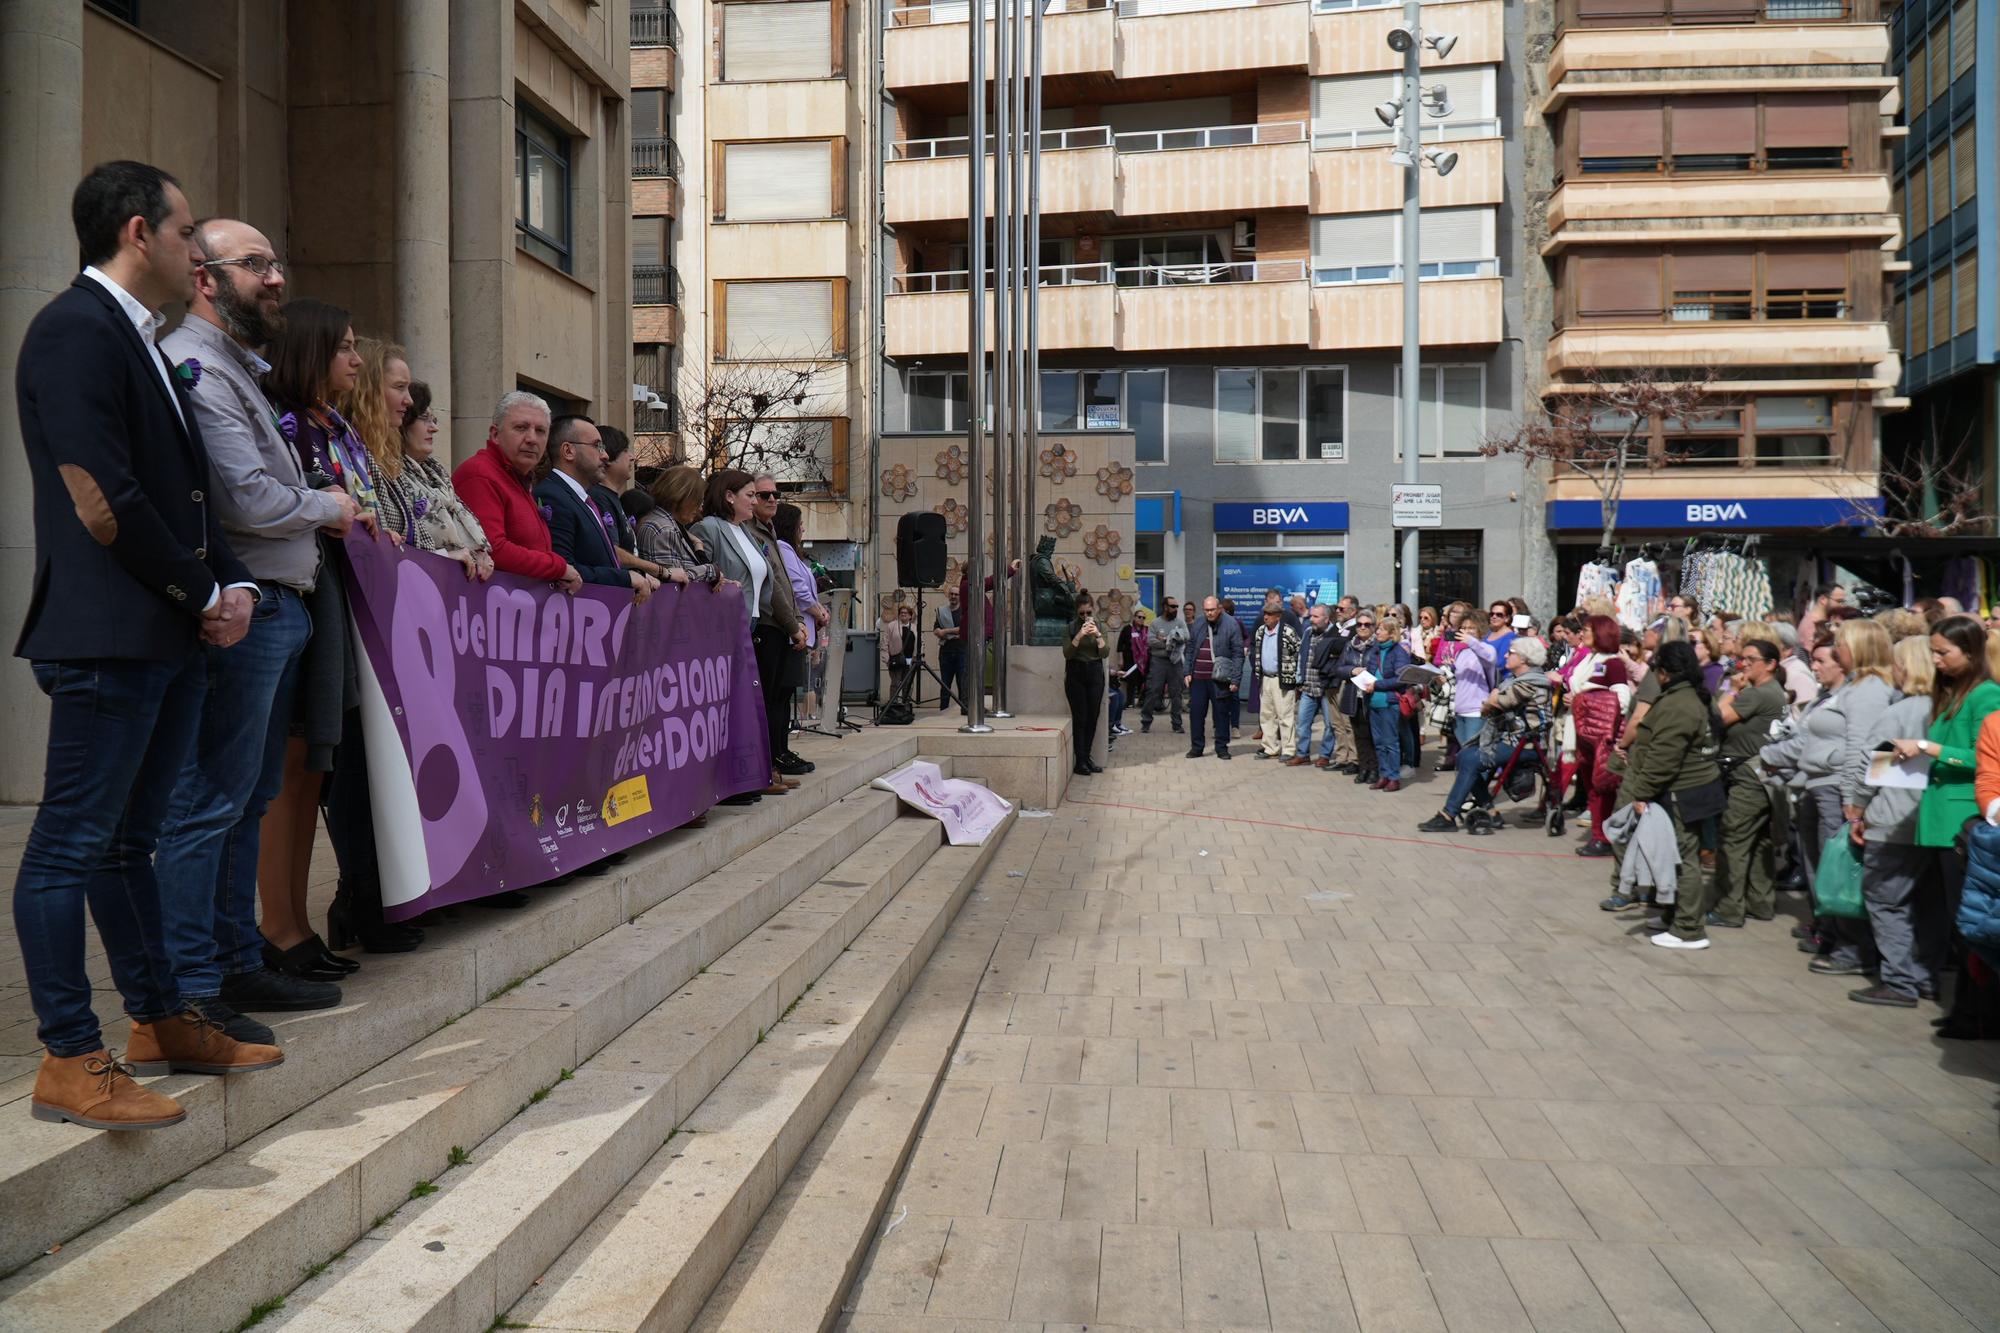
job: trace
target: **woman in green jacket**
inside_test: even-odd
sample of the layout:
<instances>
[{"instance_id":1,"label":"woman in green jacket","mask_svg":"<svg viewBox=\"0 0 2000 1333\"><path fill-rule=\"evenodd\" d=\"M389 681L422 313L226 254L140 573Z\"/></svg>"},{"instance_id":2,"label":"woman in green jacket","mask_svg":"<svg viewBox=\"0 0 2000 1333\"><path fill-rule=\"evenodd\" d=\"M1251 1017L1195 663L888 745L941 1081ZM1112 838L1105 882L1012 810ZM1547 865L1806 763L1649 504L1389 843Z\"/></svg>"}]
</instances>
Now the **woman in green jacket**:
<instances>
[{"instance_id":1,"label":"woman in green jacket","mask_svg":"<svg viewBox=\"0 0 2000 1333\"><path fill-rule=\"evenodd\" d=\"M1662 691L1638 728L1623 785L1637 816L1643 818L1649 805L1659 802L1672 818L1680 860L1676 898L1666 930L1651 936L1653 944L1674 948L1707 948L1704 920L1706 905L1699 858L1702 826L1721 808L1721 776L1709 697L1703 686L1702 667L1692 646L1685 642L1662 643L1652 667Z\"/></svg>"},{"instance_id":2,"label":"woman in green jacket","mask_svg":"<svg viewBox=\"0 0 2000 1333\"><path fill-rule=\"evenodd\" d=\"M1937 674L1932 693L1931 721L1926 737L1895 740L1894 749L1899 760L1927 755L1931 760L1929 782L1919 802L1916 840L1926 859L1918 884L1944 887L1947 921L1955 920L1966 869L1965 856L1956 843L1965 822L1979 813L1974 789L1976 741L1985 718L2000 708L2000 685L1995 684L1987 661L1987 634L1978 619L1960 614L1942 619L1932 628L1931 651Z\"/></svg>"}]
</instances>

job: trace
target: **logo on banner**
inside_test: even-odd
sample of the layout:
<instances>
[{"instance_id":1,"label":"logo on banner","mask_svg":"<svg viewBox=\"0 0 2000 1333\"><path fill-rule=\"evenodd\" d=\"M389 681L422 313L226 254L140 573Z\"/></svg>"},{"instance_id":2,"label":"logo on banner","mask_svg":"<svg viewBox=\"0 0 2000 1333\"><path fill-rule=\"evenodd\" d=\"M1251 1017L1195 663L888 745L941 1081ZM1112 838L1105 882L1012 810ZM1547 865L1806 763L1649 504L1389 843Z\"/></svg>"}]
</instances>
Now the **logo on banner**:
<instances>
[{"instance_id":1,"label":"logo on banner","mask_svg":"<svg viewBox=\"0 0 2000 1333\"><path fill-rule=\"evenodd\" d=\"M1749 514L1742 503L1691 503L1686 506L1686 515L1688 523L1710 523L1746 520Z\"/></svg>"},{"instance_id":2,"label":"logo on banner","mask_svg":"<svg viewBox=\"0 0 2000 1333\"><path fill-rule=\"evenodd\" d=\"M1258 526L1273 526L1307 522L1308 512L1304 507L1252 507L1252 524Z\"/></svg>"},{"instance_id":3,"label":"logo on banner","mask_svg":"<svg viewBox=\"0 0 2000 1333\"><path fill-rule=\"evenodd\" d=\"M639 775L614 785L607 793L603 807L607 826L615 826L626 820L650 813L652 809L646 775Z\"/></svg>"}]
</instances>

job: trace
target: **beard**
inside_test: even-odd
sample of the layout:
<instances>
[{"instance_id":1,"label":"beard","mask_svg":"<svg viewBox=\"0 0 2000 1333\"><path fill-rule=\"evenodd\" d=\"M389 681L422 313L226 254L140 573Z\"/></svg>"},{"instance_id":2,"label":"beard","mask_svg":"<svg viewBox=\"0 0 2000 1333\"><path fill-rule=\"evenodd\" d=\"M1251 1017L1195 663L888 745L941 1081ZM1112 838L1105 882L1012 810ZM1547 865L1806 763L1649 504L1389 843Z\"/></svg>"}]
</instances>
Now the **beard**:
<instances>
[{"instance_id":1,"label":"beard","mask_svg":"<svg viewBox=\"0 0 2000 1333\"><path fill-rule=\"evenodd\" d=\"M232 281L219 285L213 304L223 329L243 345L260 348L268 346L282 333L285 323L282 312L265 306L260 298L242 298Z\"/></svg>"}]
</instances>

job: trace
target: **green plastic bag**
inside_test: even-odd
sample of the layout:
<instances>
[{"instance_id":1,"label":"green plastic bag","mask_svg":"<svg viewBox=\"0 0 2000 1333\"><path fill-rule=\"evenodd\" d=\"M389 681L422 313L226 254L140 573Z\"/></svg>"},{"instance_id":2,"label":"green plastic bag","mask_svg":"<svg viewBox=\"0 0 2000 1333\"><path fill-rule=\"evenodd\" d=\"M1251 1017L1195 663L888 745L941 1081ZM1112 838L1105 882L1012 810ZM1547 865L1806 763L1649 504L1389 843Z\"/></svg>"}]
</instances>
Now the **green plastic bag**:
<instances>
[{"instance_id":1,"label":"green plastic bag","mask_svg":"<svg viewBox=\"0 0 2000 1333\"><path fill-rule=\"evenodd\" d=\"M1843 826L1826 841L1813 883L1814 910L1818 915L1861 920L1867 916L1862 889L1863 866L1847 827Z\"/></svg>"}]
</instances>

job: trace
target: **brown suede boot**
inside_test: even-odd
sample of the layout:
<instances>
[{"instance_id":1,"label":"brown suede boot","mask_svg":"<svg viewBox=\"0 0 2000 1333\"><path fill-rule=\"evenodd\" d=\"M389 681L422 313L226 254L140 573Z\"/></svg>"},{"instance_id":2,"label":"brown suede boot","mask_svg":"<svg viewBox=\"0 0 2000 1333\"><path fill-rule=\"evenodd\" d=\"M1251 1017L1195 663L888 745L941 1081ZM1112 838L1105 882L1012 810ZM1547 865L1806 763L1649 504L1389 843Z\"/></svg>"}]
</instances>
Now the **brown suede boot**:
<instances>
[{"instance_id":1,"label":"brown suede boot","mask_svg":"<svg viewBox=\"0 0 2000 1333\"><path fill-rule=\"evenodd\" d=\"M243 1043L227 1035L219 1023L190 1008L180 1014L151 1023L133 1022L127 1055L134 1072L147 1075L175 1072L219 1074L267 1069L282 1063L284 1056L277 1046Z\"/></svg>"},{"instance_id":2,"label":"brown suede boot","mask_svg":"<svg viewBox=\"0 0 2000 1333\"><path fill-rule=\"evenodd\" d=\"M32 1096L31 1113L36 1120L72 1123L89 1128L109 1130L148 1130L170 1126L185 1120L185 1110L171 1098L138 1086L133 1080L131 1069L102 1048L86 1055L62 1059L45 1053Z\"/></svg>"}]
</instances>

